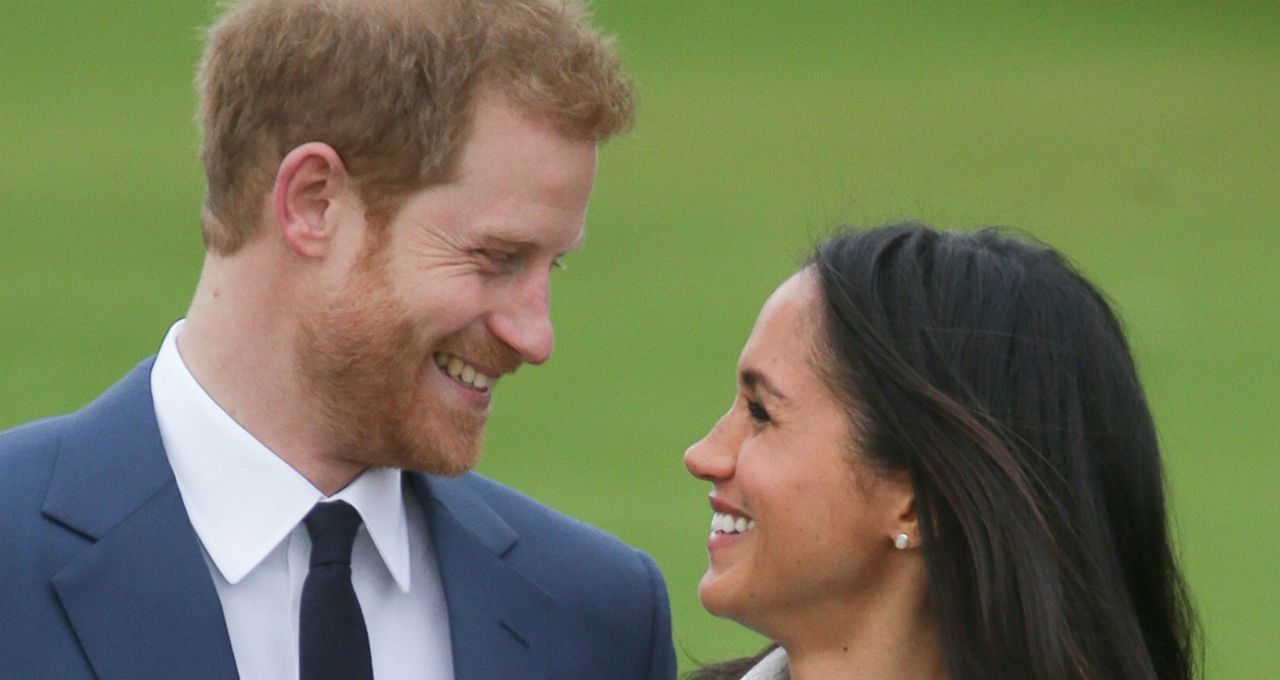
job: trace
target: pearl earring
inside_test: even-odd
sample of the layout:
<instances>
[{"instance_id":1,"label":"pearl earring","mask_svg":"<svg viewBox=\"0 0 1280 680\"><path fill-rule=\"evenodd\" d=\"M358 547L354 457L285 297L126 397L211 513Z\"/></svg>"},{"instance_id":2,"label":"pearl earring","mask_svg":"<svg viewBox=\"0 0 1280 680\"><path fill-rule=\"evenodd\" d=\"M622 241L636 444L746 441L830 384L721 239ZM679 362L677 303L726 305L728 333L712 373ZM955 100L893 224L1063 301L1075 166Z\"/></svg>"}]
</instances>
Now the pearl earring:
<instances>
[{"instance_id":1,"label":"pearl earring","mask_svg":"<svg viewBox=\"0 0 1280 680\"><path fill-rule=\"evenodd\" d=\"M894 546L899 550L903 550L907 549L910 543L910 539L907 533L904 532L897 535L894 540Z\"/></svg>"}]
</instances>

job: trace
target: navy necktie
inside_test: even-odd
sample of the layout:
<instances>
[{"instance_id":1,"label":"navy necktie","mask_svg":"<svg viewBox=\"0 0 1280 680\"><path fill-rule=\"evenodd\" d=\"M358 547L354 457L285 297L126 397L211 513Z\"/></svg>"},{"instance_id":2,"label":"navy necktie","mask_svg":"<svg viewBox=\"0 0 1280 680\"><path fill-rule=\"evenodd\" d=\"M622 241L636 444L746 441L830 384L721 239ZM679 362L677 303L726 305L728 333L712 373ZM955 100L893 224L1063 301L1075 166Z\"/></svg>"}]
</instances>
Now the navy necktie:
<instances>
[{"instance_id":1,"label":"navy necktie","mask_svg":"<svg viewBox=\"0 0 1280 680\"><path fill-rule=\"evenodd\" d=\"M360 515L353 507L342 501L318 503L309 513L304 521L312 542L310 565L303 587L300 616L300 680L373 680L370 646L364 618L352 584L350 559L355 535L361 523Z\"/></svg>"}]
</instances>

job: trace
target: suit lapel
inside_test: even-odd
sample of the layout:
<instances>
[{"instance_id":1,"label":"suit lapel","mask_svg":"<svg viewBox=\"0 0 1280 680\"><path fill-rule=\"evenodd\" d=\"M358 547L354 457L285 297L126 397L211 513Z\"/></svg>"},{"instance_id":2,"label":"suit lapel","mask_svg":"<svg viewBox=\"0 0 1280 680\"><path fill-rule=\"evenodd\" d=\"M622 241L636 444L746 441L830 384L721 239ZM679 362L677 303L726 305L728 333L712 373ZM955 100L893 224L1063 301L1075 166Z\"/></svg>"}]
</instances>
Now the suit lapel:
<instances>
[{"instance_id":1,"label":"suit lapel","mask_svg":"<svg viewBox=\"0 0 1280 680\"><path fill-rule=\"evenodd\" d=\"M190 524L162 446L150 393L150 360L77 415L63 439L44 504L44 515L92 541L85 550L53 577L52 584L85 653L100 680L134 680L172 678L206 680L238 677L221 607L195 533Z\"/></svg>"},{"instance_id":2,"label":"suit lapel","mask_svg":"<svg viewBox=\"0 0 1280 680\"><path fill-rule=\"evenodd\" d=\"M410 477L427 519L447 603L455 677L469 680L519 678L534 680L546 677L551 639L547 624L552 600L544 592L503 560L518 540L515 532L467 485L466 478L451 479L415 474Z\"/></svg>"},{"instance_id":3,"label":"suit lapel","mask_svg":"<svg viewBox=\"0 0 1280 680\"><path fill-rule=\"evenodd\" d=\"M173 518L186 516L176 485L171 483L54 577L53 585L99 680L128 680L148 678L221 679L238 677L217 594L190 527L179 527Z\"/></svg>"}]
</instances>

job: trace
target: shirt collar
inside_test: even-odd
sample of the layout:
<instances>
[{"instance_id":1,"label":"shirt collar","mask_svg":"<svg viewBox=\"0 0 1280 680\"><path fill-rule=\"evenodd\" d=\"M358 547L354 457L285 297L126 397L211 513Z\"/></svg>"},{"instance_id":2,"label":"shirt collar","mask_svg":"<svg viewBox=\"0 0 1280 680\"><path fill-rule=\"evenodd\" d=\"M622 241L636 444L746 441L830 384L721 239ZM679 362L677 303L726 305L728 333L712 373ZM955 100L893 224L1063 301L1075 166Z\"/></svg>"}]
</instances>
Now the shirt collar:
<instances>
[{"instance_id":1,"label":"shirt collar","mask_svg":"<svg viewBox=\"0 0 1280 680\"><path fill-rule=\"evenodd\" d=\"M184 321L180 320L168 331L152 369L151 379L156 415L164 445L192 525L216 568L231 585L239 582L279 545L324 495L300 474L232 419L202 388L181 359L176 342ZM400 469L374 467L328 500L345 500L357 509L382 561L402 592L408 592L410 581L408 536Z\"/></svg>"},{"instance_id":2,"label":"shirt collar","mask_svg":"<svg viewBox=\"0 0 1280 680\"><path fill-rule=\"evenodd\" d=\"M742 680L785 680L790 677L788 655L780 645L768 654L758 663L742 676Z\"/></svg>"}]
</instances>

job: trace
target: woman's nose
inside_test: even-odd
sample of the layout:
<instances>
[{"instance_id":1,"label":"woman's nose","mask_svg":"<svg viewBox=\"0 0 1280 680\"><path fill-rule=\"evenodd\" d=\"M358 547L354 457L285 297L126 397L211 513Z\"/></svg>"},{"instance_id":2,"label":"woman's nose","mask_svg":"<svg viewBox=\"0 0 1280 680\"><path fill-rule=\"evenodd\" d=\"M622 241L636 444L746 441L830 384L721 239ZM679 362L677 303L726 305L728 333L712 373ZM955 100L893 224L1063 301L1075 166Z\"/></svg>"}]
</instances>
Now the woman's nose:
<instances>
[{"instance_id":1,"label":"woman's nose","mask_svg":"<svg viewBox=\"0 0 1280 680\"><path fill-rule=\"evenodd\" d=\"M733 477L735 458L731 451L725 446L722 437L716 437L719 425L700 440L689 446L683 457L684 463L690 474L702 480L715 482Z\"/></svg>"}]
</instances>

